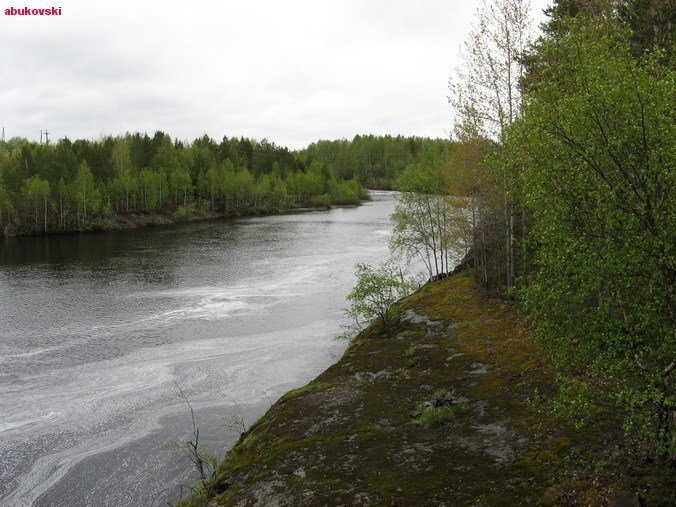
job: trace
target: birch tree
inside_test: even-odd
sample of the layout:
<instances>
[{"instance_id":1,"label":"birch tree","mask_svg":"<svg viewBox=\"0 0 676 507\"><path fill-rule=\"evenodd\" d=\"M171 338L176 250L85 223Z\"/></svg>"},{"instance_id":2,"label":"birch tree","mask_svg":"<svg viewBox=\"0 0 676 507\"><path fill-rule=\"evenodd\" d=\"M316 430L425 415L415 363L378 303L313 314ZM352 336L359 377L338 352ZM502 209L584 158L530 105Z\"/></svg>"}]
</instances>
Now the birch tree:
<instances>
[{"instance_id":1,"label":"birch tree","mask_svg":"<svg viewBox=\"0 0 676 507\"><path fill-rule=\"evenodd\" d=\"M8 208L10 201L8 193L1 180L0 183L0 231L2 231L3 221L3 208ZM9 218L9 211L6 216Z\"/></svg>"},{"instance_id":2,"label":"birch tree","mask_svg":"<svg viewBox=\"0 0 676 507\"><path fill-rule=\"evenodd\" d=\"M468 142L480 139L489 139L501 144L505 141L506 129L520 116L521 104L520 82L526 72L523 57L531 37L530 4L528 0L485 0L477 13L476 23L461 50L461 61L449 83L450 94L449 101L454 111L454 135L459 142ZM511 178L506 172L503 176L503 211L505 255L505 278L507 286L513 285L515 278L514 243L515 239L515 207L507 191Z\"/></svg>"},{"instance_id":3,"label":"birch tree","mask_svg":"<svg viewBox=\"0 0 676 507\"><path fill-rule=\"evenodd\" d=\"M391 251L403 254L408 261L417 258L422 262L426 269L430 279L437 278L450 271L450 261L454 261L454 252L451 247L450 235L452 231L453 219L452 210L449 206L447 192L448 186L445 160L428 158L425 162L408 167L398 182L397 188L402 191L398 196L395 210L391 217L393 233L390 243Z\"/></svg>"},{"instance_id":4,"label":"birch tree","mask_svg":"<svg viewBox=\"0 0 676 507\"><path fill-rule=\"evenodd\" d=\"M43 231L47 232L47 225L48 199L50 195L50 187L49 182L36 175L24 181L24 193L33 201L35 214L35 230L38 231L40 229L39 224L39 210L41 203L42 205L44 220L44 227Z\"/></svg>"}]
</instances>

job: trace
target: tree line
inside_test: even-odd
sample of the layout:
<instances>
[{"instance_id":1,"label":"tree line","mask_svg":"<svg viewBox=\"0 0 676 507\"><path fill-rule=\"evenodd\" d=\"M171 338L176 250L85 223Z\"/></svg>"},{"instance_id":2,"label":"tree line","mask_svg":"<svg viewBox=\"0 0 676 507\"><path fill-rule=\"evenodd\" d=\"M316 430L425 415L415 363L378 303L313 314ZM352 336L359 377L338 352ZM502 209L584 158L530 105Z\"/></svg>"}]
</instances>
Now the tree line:
<instances>
[{"instance_id":1,"label":"tree line","mask_svg":"<svg viewBox=\"0 0 676 507\"><path fill-rule=\"evenodd\" d=\"M0 143L0 231L5 234L78 231L113 227L117 221L133 219L133 215L153 213L173 214L176 219L184 219L196 214L214 213L239 214L276 211L288 208L326 206L333 204L355 204L367 196L363 186L374 188L391 188L404 169L419 160L424 152L446 153L454 144L449 140L396 136L355 136L353 140L319 141L302 150L292 151L269 141L224 137L219 143L206 135L191 142L173 140L160 130L152 136L140 133L104 137L99 140L71 140L64 138L53 144L32 142L18 137Z\"/></svg>"},{"instance_id":2,"label":"tree line","mask_svg":"<svg viewBox=\"0 0 676 507\"><path fill-rule=\"evenodd\" d=\"M338 204L355 204L366 197L366 191L355 178L342 178L331 166L315 161L306 162L294 152L265 140L257 141L244 138L225 138L219 143L206 136L189 143L173 140L161 131L152 136L138 133L92 141L62 139L54 144L40 144L17 138L0 143L0 230L7 234L77 231L115 226L115 222L140 214L155 213L172 214L179 219L202 213L238 214L279 211L286 208Z\"/></svg>"},{"instance_id":3,"label":"tree line","mask_svg":"<svg viewBox=\"0 0 676 507\"><path fill-rule=\"evenodd\" d=\"M420 160L426 152L448 153L454 143L448 139L434 139L411 136L393 136L357 135L351 140L321 140L311 144L299 153L306 162L316 161L329 166L341 177L345 179L355 178L369 187L390 189L405 169Z\"/></svg>"}]
</instances>

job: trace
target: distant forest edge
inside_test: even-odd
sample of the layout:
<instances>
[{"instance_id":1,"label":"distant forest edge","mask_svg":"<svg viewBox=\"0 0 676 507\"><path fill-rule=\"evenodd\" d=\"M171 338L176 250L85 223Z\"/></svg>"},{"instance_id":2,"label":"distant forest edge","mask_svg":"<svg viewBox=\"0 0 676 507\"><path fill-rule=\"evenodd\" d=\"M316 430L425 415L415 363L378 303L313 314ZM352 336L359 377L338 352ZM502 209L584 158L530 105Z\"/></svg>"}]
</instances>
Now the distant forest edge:
<instances>
[{"instance_id":1,"label":"distant forest edge","mask_svg":"<svg viewBox=\"0 0 676 507\"><path fill-rule=\"evenodd\" d=\"M53 144L31 142L20 137L0 142L0 236L111 229L161 221L180 221L200 217L273 213L296 208L357 204L368 196L366 188L391 188L398 175L426 153L448 153L452 144L449 140L397 136L356 136L353 140L319 141L302 150L293 151L268 141L225 137L219 143L206 135L191 142L172 140L169 135L159 131L152 136L137 133L97 140L70 140L66 137Z\"/></svg>"}]
</instances>

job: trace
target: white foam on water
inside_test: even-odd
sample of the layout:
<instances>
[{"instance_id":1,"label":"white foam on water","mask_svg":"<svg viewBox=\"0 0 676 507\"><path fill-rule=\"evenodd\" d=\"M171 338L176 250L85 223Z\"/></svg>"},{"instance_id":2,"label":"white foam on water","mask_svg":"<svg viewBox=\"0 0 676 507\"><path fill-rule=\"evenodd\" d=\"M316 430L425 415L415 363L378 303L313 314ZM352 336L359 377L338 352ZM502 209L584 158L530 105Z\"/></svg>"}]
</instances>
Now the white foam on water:
<instances>
[{"instance_id":1,"label":"white foam on water","mask_svg":"<svg viewBox=\"0 0 676 507\"><path fill-rule=\"evenodd\" d=\"M11 406L0 407L0 414L12 413L12 420L0 420L0 443L19 445L28 440L43 438L58 440L60 435L75 433L80 435L70 446L38 458L27 473L20 477L18 484L3 501L10 505L29 505L84 458L122 446L157 429L161 417L184 410L183 402L177 394L174 382L179 370L189 372L178 380L195 408L214 406L226 400L242 405L261 401L264 393L278 385L295 381L300 371L316 374L307 364L315 363L318 371L328 362L327 351L334 349L338 352L345 344L336 344L332 339L338 327L338 322L319 322L303 328L243 337L233 336L174 344L139 350L122 358L84 365L35 377L35 382L50 383L51 389L39 388L34 384L17 394Z\"/></svg>"},{"instance_id":2,"label":"white foam on water","mask_svg":"<svg viewBox=\"0 0 676 507\"><path fill-rule=\"evenodd\" d=\"M62 415L62 412L55 411L51 411L37 418L0 423L0 433L32 424L38 422L42 422L53 419Z\"/></svg>"},{"instance_id":3,"label":"white foam on water","mask_svg":"<svg viewBox=\"0 0 676 507\"><path fill-rule=\"evenodd\" d=\"M20 358L32 357L50 352L58 349L61 347L43 347L32 350L23 352L16 352L12 353L8 352L0 352L0 363L7 362Z\"/></svg>"},{"instance_id":4,"label":"white foam on water","mask_svg":"<svg viewBox=\"0 0 676 507\"><path fill-rule=\"evenodd\" d=\"M215 285L132 292L127 296L130 310L128 320L121 313L109 320L75 321L62 328L45 331L47 347L33 350L1 350L0 360L20 353L17 364L48 353L63 357L65 348L72 347L73 355L85 350L87 363L60 369L38 369L8 379L0 396L0 478L13 488L3 493L2 505L30 505L85 458L120 447L160 429L161 417L185 412L185 402L178 395L174 381L178 381L195 409L232 404L245 405L265 400L266 392L278 393L309 381L337 358L346 345L332 339L341 332L339 317L319 317L311 324L280 331L247 335L240 325L240 334L219 334L220 322L230 318L241 323L243 315L264 319L290 306L274 307L280 303L346 289L352 274L352 265L357 261L377 262L386 256L386 243L377 237L389 235L380 221L367 232L355 228L355 233L374 240L366 243L350 241L316 253L313 242L300 254L270 260L262 271L253 266L245 281L214 278ZM179 342L150 344L148 338L177 332L186 333ZM99 345L116 353L128 350L125 356L102 360L94 355ZM10 460L22 465L20 475L5 466ZM207 340L187 334L206 331ZM115 349L118 337L128 349ZM342 209L338 215L350 218L352 213Z\"/></svg>"}]
</instances>

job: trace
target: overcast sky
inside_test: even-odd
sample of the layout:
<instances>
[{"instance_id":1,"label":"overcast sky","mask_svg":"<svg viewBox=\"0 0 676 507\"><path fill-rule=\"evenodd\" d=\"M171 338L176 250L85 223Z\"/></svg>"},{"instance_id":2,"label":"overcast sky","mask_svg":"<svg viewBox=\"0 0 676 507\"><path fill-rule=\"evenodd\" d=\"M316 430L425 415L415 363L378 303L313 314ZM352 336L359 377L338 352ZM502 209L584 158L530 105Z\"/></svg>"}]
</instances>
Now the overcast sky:
<instances>
[{"instance_id":1,"label":"overcast sky","mask_svg":"<svg viewBox=\"0 0 676 507\"><path fill-rule=\"evenodd\" d=\"M318 139L348 138L364 133L445 137L449 128L451 111L447 103L447 81L455 65L458 48L468 32L480 0L259 0L228 1L186 0L180 3L164 0L0 0L0 125L5 127L7 137L22 136L38 140L41 129L49 129L53 138L97 138L103 134L162 130L179 139L192 139L206 133L219 140L223 135L265 138L295 149ZM62 17L29 18L4 16L5 7L62 7ZM547 0L532 0L533 15L538 17Z\"/></svg>"}]
</instances>

